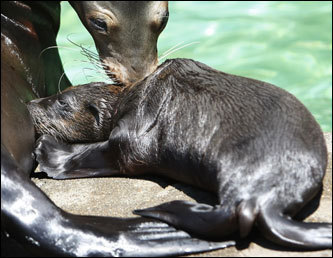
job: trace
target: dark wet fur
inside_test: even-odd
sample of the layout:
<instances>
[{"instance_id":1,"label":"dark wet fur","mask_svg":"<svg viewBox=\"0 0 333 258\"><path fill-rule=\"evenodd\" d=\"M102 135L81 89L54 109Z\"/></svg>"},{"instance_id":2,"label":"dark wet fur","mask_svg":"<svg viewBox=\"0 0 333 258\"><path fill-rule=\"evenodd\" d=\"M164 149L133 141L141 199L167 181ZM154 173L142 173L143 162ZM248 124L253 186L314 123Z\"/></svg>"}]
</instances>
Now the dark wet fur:
<instances>
[{"instance_id":1,"label":"dark wet fur","mask_svg":"<svg viewBox=\"0 0 333 258\"><path fill-rule=\"evenodd\" d=\"M280 88L264 82L220 72L201 63L186 59L167 60L151 75L144 80L123 91L119 97L112 121L112 130L108 141L99 143L71 145L55 141L52 137L44 136L39 140L36 151L41 170L47 172L49 176L60 179L95 176L115 175L121 173L136 175L149 172L165 176L215 192L219 198L219 205L214 206L178 201L162 204L156 207L134 211L140 215L159 219L187 231L204 237L219 239L237 232L243 237L247 236L256 224L264 236L275 243L296 248L313 249L332 248L332 228L330 223L303 223L292 219L321 189L327 163L327 150L321 129L309 111L293 96Z\"/></svg>"}]
</instances>

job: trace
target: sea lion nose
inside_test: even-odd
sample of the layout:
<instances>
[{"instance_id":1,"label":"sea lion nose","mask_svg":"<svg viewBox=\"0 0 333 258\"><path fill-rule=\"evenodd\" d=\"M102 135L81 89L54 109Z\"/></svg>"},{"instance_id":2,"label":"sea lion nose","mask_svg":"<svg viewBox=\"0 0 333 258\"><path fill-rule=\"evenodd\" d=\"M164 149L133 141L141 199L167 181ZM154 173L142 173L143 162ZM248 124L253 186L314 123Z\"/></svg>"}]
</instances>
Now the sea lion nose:
<instances>
[{"instance_id":1,"label":"sea lion nose","mask_svg":"<svg viewBox=\"0 0 333 258\"><path fill-rule=\"evenodd\" d=\"M26 104L29 106L29 105L32 106L40 106L44 108L47 108L48 106L53 104L53 102L51 98L47 97L43 98L40 98L32 100Z\"/></svg>"}]
</instances>

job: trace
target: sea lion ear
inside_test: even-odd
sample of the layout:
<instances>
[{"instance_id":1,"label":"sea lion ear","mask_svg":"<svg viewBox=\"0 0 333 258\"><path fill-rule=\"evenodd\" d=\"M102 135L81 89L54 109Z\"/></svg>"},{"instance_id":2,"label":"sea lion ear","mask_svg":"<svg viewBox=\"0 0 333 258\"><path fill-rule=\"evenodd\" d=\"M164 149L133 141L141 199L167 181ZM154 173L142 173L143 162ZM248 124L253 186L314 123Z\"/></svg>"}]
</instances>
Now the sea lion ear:
<instances>
[{"instance_id":1,"label":"sea lion ear","mask_svg":"<svg viewBox=\"0 0 333 258\"><path fill-rule=\"evenodd\" d=\"M100 112L99 108L95 105L96 104L90 103L87 107L90 112L95 118L98 126L100 125Z\"/></svg>"}]
</instances>

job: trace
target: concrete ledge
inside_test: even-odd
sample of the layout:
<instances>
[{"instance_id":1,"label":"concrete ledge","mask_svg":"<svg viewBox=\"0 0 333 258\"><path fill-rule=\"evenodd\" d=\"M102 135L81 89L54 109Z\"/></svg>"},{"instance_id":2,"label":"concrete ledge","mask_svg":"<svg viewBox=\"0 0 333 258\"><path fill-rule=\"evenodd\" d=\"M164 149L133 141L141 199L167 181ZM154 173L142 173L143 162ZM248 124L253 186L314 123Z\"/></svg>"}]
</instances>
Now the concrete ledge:
<instances>
[{"instance_id":1,"label":"concrete ledge","mask_svg":"<svg viewBox=\"0 0 333 258\"><path fill-rule=\"evenodd\" d=\"M217 198L208 193L183 184L155 177L147 177L138 179L117 177L115 178L97 178L66 180L60 181L49 179L42 179L32 178L33 182L39 187L60 207L68 212L84 215L93 215L123 217L137 217L132 214L132 210L145 208L157 205L168 201L177 200L185 200L209 203L213 204ZM273 256L280 257L291 256L332 257L332 250L300 252L285 250L264 240L260 235L254 232L247 241L240 246L191 256L217 257L215 256L243 256L247 257L258 256L266 257ZM319 208L310 216L305 221L332 222L332 133L325 133L325 138L328 146L329 156L329 163L324 182L324 187Z\"/></svg>"}]
</instances>

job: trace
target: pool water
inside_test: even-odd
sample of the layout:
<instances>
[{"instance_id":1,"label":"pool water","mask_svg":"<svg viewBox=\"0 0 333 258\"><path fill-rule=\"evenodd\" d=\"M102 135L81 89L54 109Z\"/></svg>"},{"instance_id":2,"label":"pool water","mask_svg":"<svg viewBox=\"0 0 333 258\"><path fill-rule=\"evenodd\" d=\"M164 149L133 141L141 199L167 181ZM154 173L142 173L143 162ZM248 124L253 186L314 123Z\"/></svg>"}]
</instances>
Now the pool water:
<instances>
[{"instance_id":1,"label":"pool water","mask_svg":"<svg viewBox=\"0 0 333 258\"><path fill-rule=\"evenodd\" d=\"M163 57L163 53L173 47L178 48L184 46L161 59L181 57L195 59L224 72L252 78L271 83L285 89L293 94L307 106L321 126L324 132L332 131L332 5L330 1L284 1L208 2L169 2L169 22L159 38L158 45L159 56ZM80 53L80 48L72 44L68 39L84 46L97 53L92 38L83 26L74 11L67 2L62 2L61 26L57 41L60 48L60 54L63 61L66 74L74 85L95 81L105 80L106 76L97 72L95 67L90 64L87 58Z\"/></svg>"}]
</instances>

